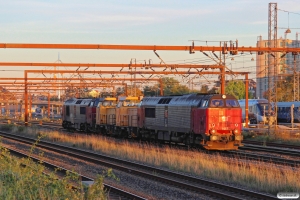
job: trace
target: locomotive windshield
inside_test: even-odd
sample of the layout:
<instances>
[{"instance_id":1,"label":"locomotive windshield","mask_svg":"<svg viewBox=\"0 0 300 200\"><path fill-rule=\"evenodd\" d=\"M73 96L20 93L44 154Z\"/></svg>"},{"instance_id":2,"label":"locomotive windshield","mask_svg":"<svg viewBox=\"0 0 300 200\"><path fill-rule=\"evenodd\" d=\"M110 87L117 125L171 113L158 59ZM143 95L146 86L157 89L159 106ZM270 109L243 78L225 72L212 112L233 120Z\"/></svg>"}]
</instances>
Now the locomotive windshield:
<instances>
[{"instance_id":1,"label":"locomotive windshield","mask_svg":"<svg viewBox=\"0 0 300 200\"><path fill-rule=\"evenodd\" d=\"M210 107L223 107L224 105L224 103L223 99L213 99L212 101L211 99Z\"/></svg>"},{"instance_id":2,"label":"locomotive windshield","mask_svg":"<svg viewBox=\"0 0 300 200\"><path fill-rule=\"evenodd\" d=\"M239 107L239 104L237 100L231 99L226 99L226 106L229 107Z\"/></svg>"},{"instance_id":3,"label":"locomotive windshield","mask_svg":"<svg viewBox=\"0 0 300 200\"><path fill-rule=\"evenodd\" d=\"M115 103L112 101L105 101L101 104L104 106L115 106Z\"/></svg>"},{"instance_id":4,"label":"locomotive windshield","mask_svg":"<svg viewBox=\"0 0 300 200\"><path fill-rule=\"evenodd\" d=\"M212 99L210 103L210 107L239 107L239 104L237 100L233 99Z\"/></svg>"}]
</instances>

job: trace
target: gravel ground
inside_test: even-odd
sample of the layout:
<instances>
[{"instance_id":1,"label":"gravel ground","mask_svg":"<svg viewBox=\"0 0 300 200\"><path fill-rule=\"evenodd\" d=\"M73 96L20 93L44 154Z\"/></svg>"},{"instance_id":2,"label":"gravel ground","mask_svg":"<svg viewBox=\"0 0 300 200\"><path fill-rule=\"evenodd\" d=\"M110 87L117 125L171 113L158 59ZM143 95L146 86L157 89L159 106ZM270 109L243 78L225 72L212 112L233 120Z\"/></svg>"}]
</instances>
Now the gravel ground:
<instances>
[{"instance_id":1,"label":"gravel ground","mask_svg":"<svg viewBox=\"0 0 300 200\"><path fill-rule=\"evenodd\" d=\"M142 178L142 177L135 176L128 173L117 170L113 170L114 174L121 180L118 181L107 178L105 179L105 183L109 184L141 196L151 199L205 199L209 200L214 198L201 194L197 194L181 189L176 188L162 184L158 182ZM43 158L44 161L49 162L68 169L73 170L88 177L95 178L98 174L102 174L102 172L108 168L101 166L75 159L68 156L55 153L45 150L43 150L44 153ZM24 153L28 153L31 146L18 143L14 141L8 140L3 138L2 141L3 145L13 149L17 149ZM36 150L35 153L38 154L41 150Z\"/></svg>"}]
</instances>

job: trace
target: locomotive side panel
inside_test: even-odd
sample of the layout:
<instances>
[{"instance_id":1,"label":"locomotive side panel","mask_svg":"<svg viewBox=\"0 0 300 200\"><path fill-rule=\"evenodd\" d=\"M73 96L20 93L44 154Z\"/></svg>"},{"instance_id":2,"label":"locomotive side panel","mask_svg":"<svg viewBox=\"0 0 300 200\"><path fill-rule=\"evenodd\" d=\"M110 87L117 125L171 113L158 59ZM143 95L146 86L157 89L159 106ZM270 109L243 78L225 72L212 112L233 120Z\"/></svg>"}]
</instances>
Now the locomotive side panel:
<instances>
[{"instance_id":1,"label":"locomotive side panel","mask_svg":"<svg viewBox=\"0 0 300 200\"><path fill-rule=\"evenodd\" d=\"M191 129L191 106L169 106L168 113L168 126L171 127L173 127L171 128L177 130L180 132L189 132Z\"/></svg>"},{"instance_id":2,"label":"locomotive side panel","mask_svg":"<svg viewBox=\"0 0 300 200\"><path fill-rule=\"evenodd\" d=\"M159 105L155 107L155 121L154 126L158 128L159 127L164 127L166 126L167 128L167 122L165 122L165 106L161 105ZM165 130L167 129L162 129Z\"/></svg>"},{"instance_id":3,"label":"locomotive side panel","mask_svg":"<svg viewBox=\"0 0 300 200\"><path fill-rule=\"evenodd\" d=\"M128 126L128 113L127 115L128 108L126 107L119 107L121 108L117 108L116 111L116 126L119 127Z\"/></svg>"},{"instance_id":4,"label":"locomotive side panel","mask_svg":"<svg viewBox=\"0 0 300 200\"><path fill-rule=\"evenodd\" d=\"M143 128L145 121L145 108L141 107L138 107L137 111L138 117L138 126L139 128Z\"/></svg>"},{"instance_id":5,"label":"locomotive side panel","mask_svg":"<svg viewBox=\"0 0 300 200\"><path fill-rule=\"evenodd\" d=\"M93 115L92 117L93 111L93 107L91 107L87 106L86 109L86 123L91 124L93 123Z\"/></svg>"},{"instance_id":6,"label":"locomotive side panel","mask_svg":"<svg viewBox=\"0 0 300 200\"><path fill-rule=\"evenodd\" d=\"M96 109L96 125L99 125L101 120L100 119L101 108L99 105Z\"/></svg>"},{"instance_id":7,"label":"locomotive side panel","mask_svg":"<svg viewBox=\"0 0 300 200\"><path fill-rule=\"evenodd\" d=\"M196 108L195 108L193 113L193 117L192 122L193 120L192 126L193 132L196 134L205 133L207 121L206 123L207 116L206 118L206 109Z\"/></svg>"},{"instance_id":8,"label":"locomotive side panel","mask_svg":"<svg viewBox=\"0 0 300 200\"><path fill-rule=\"evenodd\" d=\"M142 119L142 120L141 124L142 123L141 127L143 127L143 126L148 129L152 129L150 128L155 125L156 113L156 108L154 107L143 107L141 108L142 110L140 118Z\"/></svg>"},{"instance_id":9,"label":"locomotive side panel","mask_svg":"<svg viewBox=\"0 0 300 200\"><path fill-rule=\"evenodd\" d=\"M138 125L138 108L136 107L132 108L128 108L128 117L129 119L128 126L133 127L137 127Z\"/></svg>"},{"instance_id":10,"label":"locomotive side panel","mask_svg":"<svg viewBox=\"0 0 300 200\"><path fill-rule=\"evenodd\" d=\"M101 116L101 119L103 119L103 123L107 123L109 125L115 125L116 123L116 108L107 108L105 114L104 112Z\"/></svg>"}]
</instances>

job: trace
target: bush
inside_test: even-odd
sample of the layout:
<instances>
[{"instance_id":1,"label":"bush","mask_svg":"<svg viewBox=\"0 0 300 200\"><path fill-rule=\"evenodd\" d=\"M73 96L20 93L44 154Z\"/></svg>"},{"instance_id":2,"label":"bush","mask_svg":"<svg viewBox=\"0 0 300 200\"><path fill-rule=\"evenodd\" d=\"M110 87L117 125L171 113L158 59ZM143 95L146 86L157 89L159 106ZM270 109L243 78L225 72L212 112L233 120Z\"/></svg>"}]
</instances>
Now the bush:
<instances>
[{"instance_id":1,"label":"bush","mask_svg":"<svg viewBox=\"0 0 300 200\"><path fill-rule=\"evenodd\" d=\"M42 174L45 170L44 166L38 163L34 163L30 158L22 159L17 159L11 156L7 149L3 148L0 142L0 199L12 200L17 199L88 199L107 199L107 195L103 188L103 182L105 175L98 176L93 186L88 187L83 185L79 177L76 173L71 172L61 179L57 179L55 171L48 176ZM79 190L73 190L70 186L71 182L79 186ZM108 171L108 176L112 176L111 170Z\"/></svg>"}]
</instances>

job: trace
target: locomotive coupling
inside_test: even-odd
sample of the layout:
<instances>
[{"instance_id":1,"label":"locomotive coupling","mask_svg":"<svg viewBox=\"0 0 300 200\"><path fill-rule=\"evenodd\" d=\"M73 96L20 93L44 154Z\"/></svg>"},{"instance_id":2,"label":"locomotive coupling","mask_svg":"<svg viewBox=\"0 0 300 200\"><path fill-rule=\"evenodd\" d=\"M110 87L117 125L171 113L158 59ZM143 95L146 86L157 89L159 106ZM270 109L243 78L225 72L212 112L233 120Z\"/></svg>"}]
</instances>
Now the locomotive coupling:
<instances>
[{"instance_id":1,"label":"locomotive coupling","mask_svg":"<svg viewBox=\"0 0 300 200\"><path fill-rule=\"evenodd\" d=\"M212 141L226 141L224 140L229 141L233 141L238 140L236 141L241 141L243 140L243 136L241 135L228 136L224 135L221 136L217 135L210 135L209 140Z\"/></svg>"}]
</instances>

